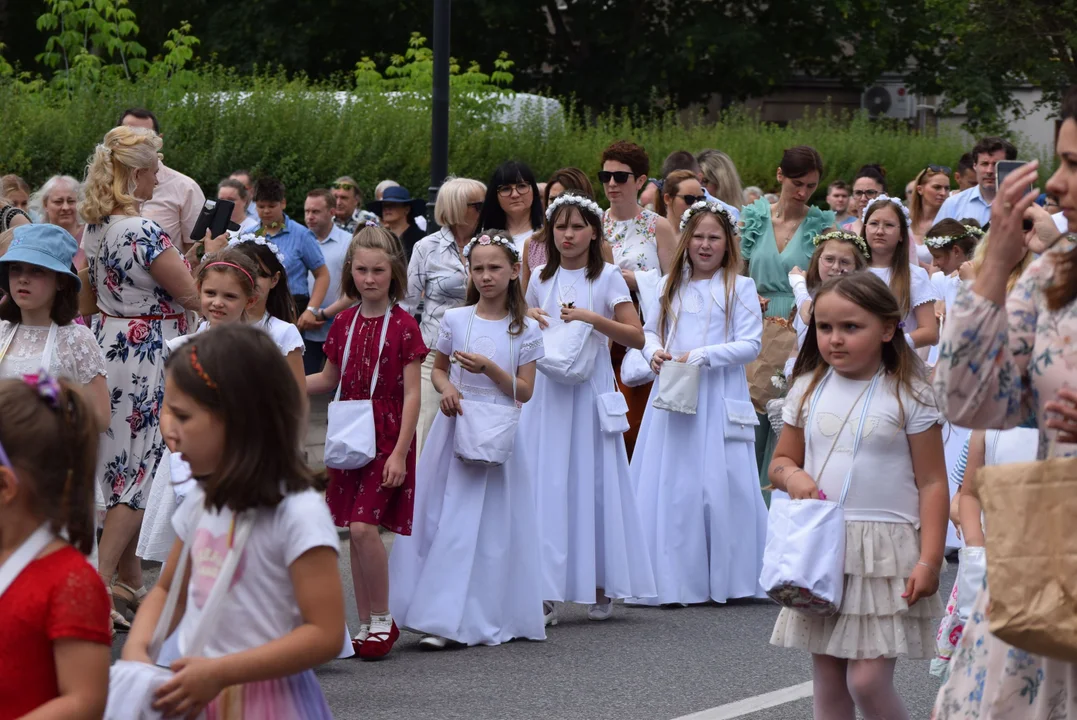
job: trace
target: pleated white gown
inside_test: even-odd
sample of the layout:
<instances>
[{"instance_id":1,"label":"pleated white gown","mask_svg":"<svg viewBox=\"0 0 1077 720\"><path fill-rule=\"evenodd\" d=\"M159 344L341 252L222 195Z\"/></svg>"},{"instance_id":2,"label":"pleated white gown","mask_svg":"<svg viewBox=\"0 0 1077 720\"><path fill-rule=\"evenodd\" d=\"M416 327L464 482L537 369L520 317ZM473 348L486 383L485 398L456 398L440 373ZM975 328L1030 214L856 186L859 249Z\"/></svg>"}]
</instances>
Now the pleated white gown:
<instances>
[{"instance_id":1,"label":"pleated white gown","mask_svg":"<svg viewBox=\"0 0 1077 720\"><path fill-rule=\"evenodd\" d=\"M657 587L657 598L632 598L637 604L689 604L765 596L758 582L766 538L768 512L760 490L754 443L725 439L727 399L750 401L744 366L759 354L762 326L754 283L749 278L738 278L733 322L727 335L724 290L720 277L710 282L690 283L681 295L690 301L673 305L680 314L670 352L676 357L695 348L708 357L710 366L702 368L696 416L647 407L632 461L632 474ZM648 324L648 357L660 346L656 316ZM652 389L651 402L659 391L660 379ZM708 313L707 302L715 305Z\"/></svg>"}]
</instances>

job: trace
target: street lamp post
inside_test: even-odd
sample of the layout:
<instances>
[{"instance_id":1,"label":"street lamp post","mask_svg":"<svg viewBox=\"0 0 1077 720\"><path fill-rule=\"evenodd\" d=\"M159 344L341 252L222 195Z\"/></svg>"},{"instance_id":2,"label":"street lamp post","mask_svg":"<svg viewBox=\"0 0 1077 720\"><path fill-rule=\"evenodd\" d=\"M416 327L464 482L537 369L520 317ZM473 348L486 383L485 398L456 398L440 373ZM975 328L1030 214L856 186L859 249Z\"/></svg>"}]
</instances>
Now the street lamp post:
<instances>
[{"instance_id":1,"label":"street lamp post","mask_svg":"<svg viewBox=\"0 0 1077 720\"><path fill-rule=\"evenodd\" d=\"M428 200L428 219L431 227L436 226L433 211L438 191L448 172L449 116L449 84L451 0L434 0L433 59L431 162L431 178Z\"/></svg>"}]
</instances>

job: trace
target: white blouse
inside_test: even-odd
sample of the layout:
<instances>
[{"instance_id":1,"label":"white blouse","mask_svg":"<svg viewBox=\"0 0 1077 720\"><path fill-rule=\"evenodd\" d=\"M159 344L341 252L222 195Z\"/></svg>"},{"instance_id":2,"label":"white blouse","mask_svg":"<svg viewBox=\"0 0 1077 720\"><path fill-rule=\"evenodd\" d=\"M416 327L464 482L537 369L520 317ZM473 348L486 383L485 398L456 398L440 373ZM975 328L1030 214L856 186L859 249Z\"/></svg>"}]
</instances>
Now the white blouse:
<instances>
[{"instance_id":1,"label":"white blouse","mask_svg":"<svg viewBox=\"0 0 1077 720\"><path fill-rule=\"evenodd\" d=\"M919 306L937 301L939 298L927 273L922 267L910 264L910 305L909 310L904 320L904 333L910 333L918 328L915 316L915 311ZM870 271L884 281L889 287L891 274L891 268L880 268L870 267Z\"/></svg>"},{"instance_id":2,"label":"white blouse","mask_svg":"<svg viewBox=\"0 0 1077 720\"><path fill-rule=\"evenodd\" d=\"M0 320L0 378L15 378L38 373L44 366L53 377L62 377L86 385L98 376L107 376L104 352L89 328L75 323L57 327L54 349L50 358L44 358L50 327L32 327Z\"/></svg>"}]
</instances>

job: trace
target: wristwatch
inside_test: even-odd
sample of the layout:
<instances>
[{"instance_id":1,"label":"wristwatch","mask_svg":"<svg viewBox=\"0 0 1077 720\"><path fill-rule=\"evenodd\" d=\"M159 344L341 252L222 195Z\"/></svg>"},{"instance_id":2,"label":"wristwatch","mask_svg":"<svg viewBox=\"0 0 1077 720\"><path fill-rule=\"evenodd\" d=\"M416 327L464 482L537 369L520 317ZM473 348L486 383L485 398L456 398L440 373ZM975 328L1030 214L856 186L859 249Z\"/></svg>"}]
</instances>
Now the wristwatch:
<instances>
[{"instance_id":1,"label":"wristwatch","mask_svg":"<svg viewBox=\"0 0 1077 720\"><path fill-rule=\"evenodd\" d=\"M316 320L320 320L319 315L319 309L311 306L306 307L306 311L311 313Z\"/></svg>"}]
</instances>

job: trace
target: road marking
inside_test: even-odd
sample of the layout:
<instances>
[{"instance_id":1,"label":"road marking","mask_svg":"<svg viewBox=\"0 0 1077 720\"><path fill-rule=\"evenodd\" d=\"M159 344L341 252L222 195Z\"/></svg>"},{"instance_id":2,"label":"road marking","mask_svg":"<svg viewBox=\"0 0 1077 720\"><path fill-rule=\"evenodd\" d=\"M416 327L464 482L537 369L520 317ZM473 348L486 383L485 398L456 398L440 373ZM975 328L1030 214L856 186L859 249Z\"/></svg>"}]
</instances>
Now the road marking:
<instances>
[{"instance_id":1,"label":"road marking","mask_svg":"<svg viewBox=\"0 0 1077 720\"><path fill-rule=\"evenodd\" d=\"M729 720L742 717L766 709L778 706L813 696L813 683L809 681L804 683L763 694L677 718L673 720Z\"/></svg>"}]
</instances>

